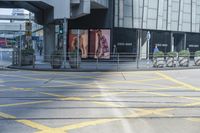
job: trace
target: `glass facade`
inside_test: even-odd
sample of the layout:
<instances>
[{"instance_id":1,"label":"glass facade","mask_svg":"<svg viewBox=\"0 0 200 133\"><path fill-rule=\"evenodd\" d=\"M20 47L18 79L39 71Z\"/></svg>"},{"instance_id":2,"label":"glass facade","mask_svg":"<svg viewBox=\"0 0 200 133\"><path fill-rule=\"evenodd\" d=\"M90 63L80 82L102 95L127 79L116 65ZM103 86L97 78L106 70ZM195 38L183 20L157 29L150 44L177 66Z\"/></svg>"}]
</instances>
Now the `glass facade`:
<instances>
[{"instance_id":1,"label":"glass facade","mask_svg":"<svg viewBox=\"0 0 200 133\"><path fill-rule=\"evenodd\" d=\"M186 32L200 32L200 0L115 0L115 22L114 26L116 27L127 28L137 28L155 30L181 31Z\"/></svg>"}]
</instances>

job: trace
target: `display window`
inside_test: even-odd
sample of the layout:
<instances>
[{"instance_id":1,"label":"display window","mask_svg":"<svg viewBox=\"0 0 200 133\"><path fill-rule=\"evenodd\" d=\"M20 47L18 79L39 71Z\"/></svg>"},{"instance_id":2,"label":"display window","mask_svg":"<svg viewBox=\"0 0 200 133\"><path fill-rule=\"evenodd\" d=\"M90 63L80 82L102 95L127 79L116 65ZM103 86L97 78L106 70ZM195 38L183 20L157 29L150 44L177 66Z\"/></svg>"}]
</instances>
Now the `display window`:
<instances>
[{"instance_id":1,"label":"display window","mask_svg":"<svg viewBox=\"0 0 200 133\"><path fill-rule=\"evenodd\" d=\"M92 29L88 30L82 29L72 29L70 30L69 31L69 39L68 52L73 52L75 49L79 48L80 53L81 51L81 56L82 58L86 58L90 57L93 58L106 59L110 59L110 30L106 29Z\"/></svg>"}]
</instances>

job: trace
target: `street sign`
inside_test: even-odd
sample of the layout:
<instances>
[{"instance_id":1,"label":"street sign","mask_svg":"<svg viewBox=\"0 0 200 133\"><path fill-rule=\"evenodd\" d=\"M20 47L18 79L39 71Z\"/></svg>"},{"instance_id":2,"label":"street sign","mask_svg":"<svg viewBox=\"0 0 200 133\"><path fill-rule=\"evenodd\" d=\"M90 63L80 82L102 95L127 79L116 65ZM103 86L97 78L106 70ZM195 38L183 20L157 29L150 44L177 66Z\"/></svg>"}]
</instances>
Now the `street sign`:
<instances>
[{"instance_id":1,"label":"street sign","mask_svg":"<svg viewBox=\"0 0 200 133\"><path fill-rule=\"evenodd\" d=\"M151 39L151 35L149 30L147 33L147 40L150 40Z\"/></svg>"}]
</instances>

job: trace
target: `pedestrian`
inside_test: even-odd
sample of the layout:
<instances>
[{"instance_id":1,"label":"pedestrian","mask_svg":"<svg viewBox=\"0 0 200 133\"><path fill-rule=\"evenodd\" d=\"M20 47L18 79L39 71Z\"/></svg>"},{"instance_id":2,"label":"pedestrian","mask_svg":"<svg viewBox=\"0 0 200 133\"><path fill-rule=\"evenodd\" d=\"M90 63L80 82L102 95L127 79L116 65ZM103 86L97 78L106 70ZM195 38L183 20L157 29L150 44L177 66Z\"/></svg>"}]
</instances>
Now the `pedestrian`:
<instances>
[{"instance_id":1,"label":"pedestrian","mask_svg":"<svg viewBox=\"0 0 200 133\"><path fill-rule=\"evenodd\" d=\"M154 53L159 52L158 46L156 44L153 52Z\"/></svg>"},{"instance_id":2,"label":"pedestrian","mask_svg":"<svg viewBox=\"0 0 200 133\"><path fill-rule=\"evenodd\" d=\"M43 46L41 44L39 48L40 54L40 56L42 56Z\"/></svg>"}]
</instances>

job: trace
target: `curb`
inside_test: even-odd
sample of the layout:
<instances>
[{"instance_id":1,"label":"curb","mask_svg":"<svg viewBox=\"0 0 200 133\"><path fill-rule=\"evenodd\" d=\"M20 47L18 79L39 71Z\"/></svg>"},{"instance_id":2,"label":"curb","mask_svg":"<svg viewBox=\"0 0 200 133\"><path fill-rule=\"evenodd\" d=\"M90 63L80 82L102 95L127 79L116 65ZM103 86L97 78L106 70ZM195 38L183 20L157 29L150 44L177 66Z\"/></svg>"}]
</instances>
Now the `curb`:
<instances>
[{"instance_id":1,"label":"curb","mask_svg":"<svg viewBox=\"0 0 200 133\"><path fill-rule=\"evenodd\" d=\"M13 66L8 66L6 70L5 68L4 70L13 71L21 70L32 71L39 71L43 72L41 71L52 72L123 72L138 71L164 71L179 70L185 70L200 69L200 67L184 67L168 68L153 68L147 69L143 68L139 69L123 69L115 70L117 69L97 69L99 70L93 69L92 70L86 69L68 69L70 68L66 69L44 69L34 68L36 69L30 68L17 67Z\"/></svg>"}]
</instances>

